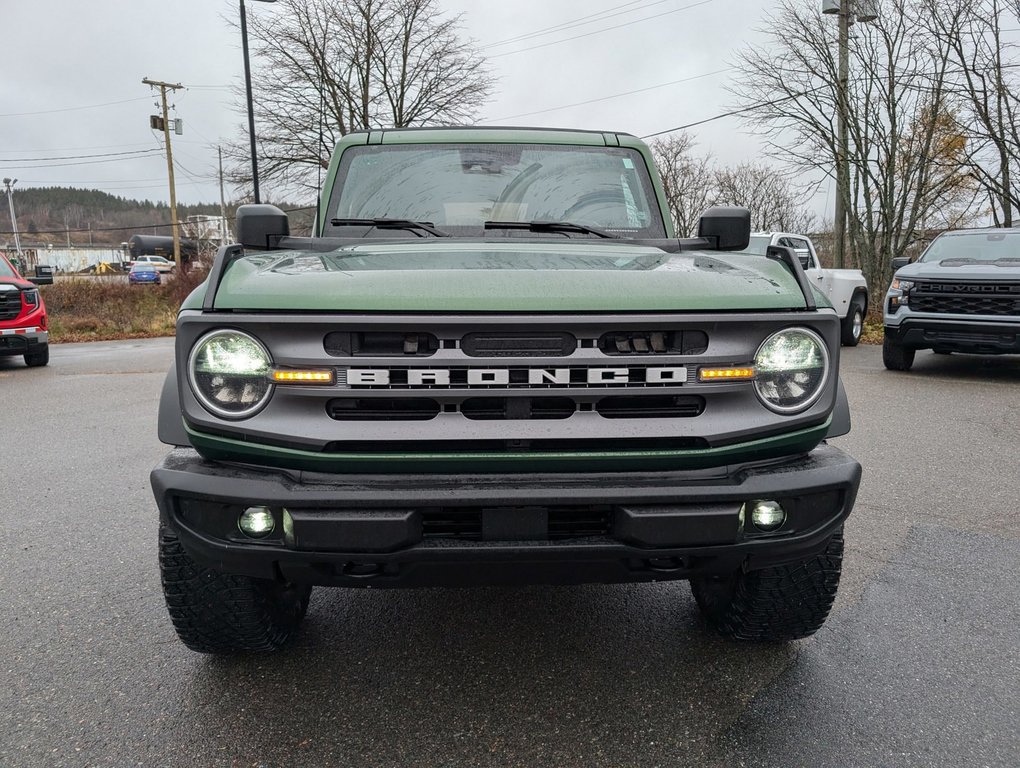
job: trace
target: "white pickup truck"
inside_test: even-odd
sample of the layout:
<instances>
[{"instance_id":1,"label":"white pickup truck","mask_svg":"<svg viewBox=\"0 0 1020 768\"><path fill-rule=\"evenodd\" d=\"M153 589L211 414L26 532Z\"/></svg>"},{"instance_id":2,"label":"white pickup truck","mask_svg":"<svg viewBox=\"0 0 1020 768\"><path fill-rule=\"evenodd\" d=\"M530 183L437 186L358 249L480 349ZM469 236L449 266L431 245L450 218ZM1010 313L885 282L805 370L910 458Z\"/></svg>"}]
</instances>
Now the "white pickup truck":
<instances>
[{"instance_id":1,"label":"white pickup truck","mask_svg":"<svg viewBox=\"0 0 1020 768\"><path fill-rule=\"evenodd\" d=\"M857 346L861 336L869 302L867 283L861 271L853 269L822 269L812 242L805 235L777 232L758 232L751 235L749 244L744 252L765 255L768 245L787 246L795 251L811 282L830 302L841 318L841 343L846 346Z\"/></svg>"}]
</instances>

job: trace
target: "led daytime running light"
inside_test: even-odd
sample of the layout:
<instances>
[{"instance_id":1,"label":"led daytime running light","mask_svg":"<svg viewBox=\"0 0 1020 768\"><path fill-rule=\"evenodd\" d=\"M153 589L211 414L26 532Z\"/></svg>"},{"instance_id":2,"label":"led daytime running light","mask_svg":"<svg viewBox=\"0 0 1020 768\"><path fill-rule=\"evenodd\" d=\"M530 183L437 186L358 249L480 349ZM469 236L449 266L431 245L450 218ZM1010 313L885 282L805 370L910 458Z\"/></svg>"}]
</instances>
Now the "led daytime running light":
<instances>
[{"instance_id":1,"label":"led daytime running light","mask_svg":"<svg viewBox=\"0 0 1020 768\"><path fill-rule=\"evenodd\" d=\"M698 376L700 381L737 380L750 380L755 378L756 372L754 366L745 366L743 367L713 368L703 368L699 370Z\"/></svg>"},{"instance_id":2,"label":"led daytime running light","mask_svg":"<svg viewBox=\"0 0 1020 768\"><path fill-rule=\"evenodd\" d=\"M281 370L277 369L272 371L271 378L274 382L282 384L334 384L334 372L331 370Z\"/></svg>"}]
</instances>

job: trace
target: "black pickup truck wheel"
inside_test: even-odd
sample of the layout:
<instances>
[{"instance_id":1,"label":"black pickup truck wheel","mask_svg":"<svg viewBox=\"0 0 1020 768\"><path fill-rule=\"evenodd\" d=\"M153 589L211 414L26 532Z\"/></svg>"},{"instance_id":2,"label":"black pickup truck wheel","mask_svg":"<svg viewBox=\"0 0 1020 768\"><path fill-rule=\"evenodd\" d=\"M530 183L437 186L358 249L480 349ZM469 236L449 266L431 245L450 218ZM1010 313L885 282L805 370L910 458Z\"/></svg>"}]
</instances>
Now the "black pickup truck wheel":
<instances>
[{"instance_id":1,"label":"black pickup truck wheel","mask_svg":"<svg viewBox=\"0 0 1020 768\"><path fill-rule=\"evenodd\" d=\"M764 642L783 642L810 636L824 624L835 598L840 578L844 545L842 529L830 538L824 553L803 561L747 572L741 571L728 576L697 578L690 582L695 599L707 622L721 634L731 639Z\"/></svg>"},{"instance_id":2,"label":"black pickup truck wheel","mask_svg":"<svg viewBox=\"0 0 1020 768\"><path fill-rule=\"evenodd\" d=\"M23 355L26 366L31 367L47 366L49 359L49 352L48 343L40 346L33 352Z\"/></svg>"},{"instance_id":3,"label":"black pickup truck wheel","mask_svg":"<svg viewBox=\"0 0 1020 768\"><path fill-rule=\"evenodd\" d=\"M909 371L913 364L916 350L905 346L891 339L887 335L884 340L883 345L883 362L885 367L890 370L901 371Z\"/></svg>"},{"instance_id":4,"label":"black pickup truck wheel","mask_svg":"<svg viewBox=\"0 0 1020 768\"><path fill-rule=\"evenodd\" d=\"M254 651L273 651L282 647L293 638L305 614L309 601L311 588L223 573L197 564L181 546L177 536L164 529L160 531L159 556L164 596L177 634L188 648L202 653L221 654Z\"/></svg>"}]
</instances>

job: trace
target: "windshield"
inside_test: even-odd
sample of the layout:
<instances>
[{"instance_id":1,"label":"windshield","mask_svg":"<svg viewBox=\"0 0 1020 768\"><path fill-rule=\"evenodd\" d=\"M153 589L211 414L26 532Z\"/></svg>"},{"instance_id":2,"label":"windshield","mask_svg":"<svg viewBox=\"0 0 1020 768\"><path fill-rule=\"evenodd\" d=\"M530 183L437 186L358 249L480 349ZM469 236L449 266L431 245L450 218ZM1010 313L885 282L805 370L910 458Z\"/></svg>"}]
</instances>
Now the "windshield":
<instances>
[{"instance_id":1,"label":"windshield","mask_svg":"<svg viewBox=\"0 0 1020 768\"><path fill-rule=\"evenodd\" d=\"M1004 259L1020 259L1020 232L993 231L995 232L976 232L964 234L955 234L936 238L920 258L920 262L941 262L947 260L985 261L992 262Z\"/></svg>"},{"instance_id":2,"label":"windshield","mask_svg":"<svg viewBox=\"0 0 1020 768\"><path fill-rule=\"evenodd\" d=\"M597 227L617 236L644 239L665 237L665 230L647 169L640 153L630 148L512 144L379 145L349 148L342 156L327 218L346 219L390 218L426 222L458 236L481 236L485 221L510 222L556 221ZM346 233L327 224L326 233L343 237ZM582 232L559 232L557 236L591 236ZM502 235L518 235L528 230L501 230Z\"/></svg>"},{"instance_id":3,"label":"windshield","mask_svg":"<svg viewBox=\"0 0 1020 768\"><path fill-rule=\"evenodd\" d=\"M0 278L16 278L18 276L13 269L4 258L0 258Z\"/></svg>"}]
</instances>

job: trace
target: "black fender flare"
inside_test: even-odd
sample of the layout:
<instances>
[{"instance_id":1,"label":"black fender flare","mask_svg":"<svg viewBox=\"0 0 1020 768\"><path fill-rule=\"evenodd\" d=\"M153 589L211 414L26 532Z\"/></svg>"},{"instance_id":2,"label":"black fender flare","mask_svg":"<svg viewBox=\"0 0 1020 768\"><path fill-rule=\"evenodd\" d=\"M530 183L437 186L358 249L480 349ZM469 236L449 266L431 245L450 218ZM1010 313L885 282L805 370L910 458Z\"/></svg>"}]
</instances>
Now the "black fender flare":
<instances>
[{"instance_id":1,"label":"black fender flare","mask_svg":"<svg viewBox=\"0 0 1020 768\"><path fill-rule=\"evenodd\" d=\"M826 439L841 436L850 432L851 426L851 421L849 403L841 378L837 382L837 392L836 401L831 416L829 428L826 434Z\"/></svg>"},{"instance_id":2,"label":"black fender flare","mask_svg":"<svg viewBox=\"0 0 1020 768\"><path fill-rule=\"evenodd\" d=\"M163 385L159 402L158 417L158 438L161 442L175 446L191 446L190 440L184 426L179 394L176 366L176 362L171 364Z\"/></svg>"}]
</instances>

